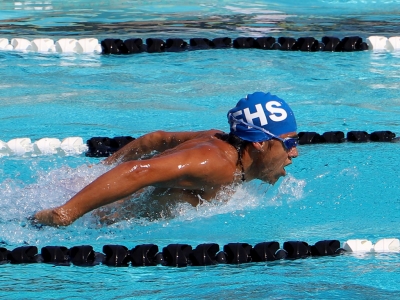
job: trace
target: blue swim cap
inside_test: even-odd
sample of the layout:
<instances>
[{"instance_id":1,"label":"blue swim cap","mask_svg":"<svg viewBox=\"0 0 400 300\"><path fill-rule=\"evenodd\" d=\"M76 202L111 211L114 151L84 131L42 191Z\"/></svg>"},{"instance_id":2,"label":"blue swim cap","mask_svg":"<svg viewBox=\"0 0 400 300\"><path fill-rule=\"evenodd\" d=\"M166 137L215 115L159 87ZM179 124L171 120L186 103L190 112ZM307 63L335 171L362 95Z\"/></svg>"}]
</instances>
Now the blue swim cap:
<instances>
[{"instance_id":1,"label":"blue swim cap","mask_svg":"<svg viewBox=\"0 0 400 300\"><path fill-rule=\"evenodd\" d=\"M244 140L252 142L261 142L286 133L297 131L297 126L293 111L291 109L285 101L270 93L256 92L240 100L235 107L230 110L227 115L230 126L230 132L235 135Z\"/></svg>"}]
</instances>

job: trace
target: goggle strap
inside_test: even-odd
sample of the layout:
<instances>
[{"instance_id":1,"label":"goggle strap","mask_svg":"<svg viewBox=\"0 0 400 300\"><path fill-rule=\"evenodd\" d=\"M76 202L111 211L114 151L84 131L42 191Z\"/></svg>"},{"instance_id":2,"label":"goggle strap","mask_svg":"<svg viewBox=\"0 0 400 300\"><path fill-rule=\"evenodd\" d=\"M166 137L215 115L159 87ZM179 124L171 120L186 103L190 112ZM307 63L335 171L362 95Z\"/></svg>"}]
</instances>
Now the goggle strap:
<instances>
[{"instance_id":1,"label":"goggle strap","mask_svg":"<svg viewBox=\"0 0 400 300\"><path fill-rule=\"evenodd\" d=\"M240 119L236 119L231 113L230 116L230 117L234 122L243 124L249 127L251 127L261 131L267 134L273 138L277 139L283 142L284 146L287 150L291 150L290 149L297 146L298 142L298 138L287 138L283 139L273 134L267 130L263 128L253 124L248 123ZM290 142L292 140L294 140L294 142ZM288 141L289 143L289 145L287 145L287 143Z\"/></svg>"},{"instance_id":2,"label":"goggle strap","mask_svg":"<svg viewBox=\"0 0 400 300\"><path fill-rule=\"evenodd\" d=\"M237 123L241 123L249 127L251 127L261 131L265 133L274 138L275 138L279 139L283 141L282 139L276 136L267 130L263 128L253 124L248 123L240 119L236 119L231 113L230 116L232 120Z\"/></svg>"}]
</instances>

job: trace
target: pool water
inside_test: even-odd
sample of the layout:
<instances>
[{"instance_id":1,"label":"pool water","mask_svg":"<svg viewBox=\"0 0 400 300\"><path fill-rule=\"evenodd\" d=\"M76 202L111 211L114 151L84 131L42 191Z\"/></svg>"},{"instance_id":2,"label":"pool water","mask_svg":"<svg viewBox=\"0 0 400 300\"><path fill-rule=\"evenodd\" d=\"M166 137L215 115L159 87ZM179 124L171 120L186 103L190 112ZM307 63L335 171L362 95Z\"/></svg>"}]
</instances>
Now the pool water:
<instances>
[{"instance_id":1,"label":"pool water","mask_svg":"<svg viewBox=\"0 0 400 300\"><path fill-rule=\"evenodd\" d=\"M212 128L228 130L226 113L242 97L255 91L270 91L289 102L297 117L299 130L316 132L361 130L371 132L386 129L400 135L399 52L310 53L274 51L224 49L216 50L118 56L71 54L42 54L30 52L0 51L0 117L2 128L0 139L6 142L14 138L29 137L34 141L46 137L64 138L77 135L86 140L94 136L139 136L153 130L200 130ZM173 243L189 244L194 247L202 243L217 243L221 246L231 242L243 242L254 245L260 242L299 240L312 244L325 239L337 239L343 242L349 239L365 238L375 242L382 238L400 238L398 226L400 207L398 159L399 143L348 143L339 144L304 145L299 147L299 157L287 168L288 174L273 187L255 180L241 186L227 203L214 202L197 208L182 204L107 226L100 226L95 216L88 214L66 228L32 227L26 219L38 210L62 204L108 168L97 164L101 160L83 155L13 155L0 157L0 247L11 249L26 245L44 246L55 245L69 247L90 243L99 253L105 244L125 245L130 249L139 244L154 243L161 248ZM391 37L398 34L398 1L334 1L278 2L189 1L147 1L101 1L94 4L88 1L40 1L24 2L4 1L1 5L0 37L50 37L54 39L71 36L104 38L147 37L171 38L259 36L263 35L300 37L336 34L339 38L356 34L366 38L372 33ZM395 297L399 294L400 253L364 253L329 257L236 265L177 268L161 267L127 268L60 266L46 264L20 265L0 265L0 296L5 299L48 298L218 298L241 297L282 299L305 298L353 298L363 299Z\"/></svg>"}]
</instances>

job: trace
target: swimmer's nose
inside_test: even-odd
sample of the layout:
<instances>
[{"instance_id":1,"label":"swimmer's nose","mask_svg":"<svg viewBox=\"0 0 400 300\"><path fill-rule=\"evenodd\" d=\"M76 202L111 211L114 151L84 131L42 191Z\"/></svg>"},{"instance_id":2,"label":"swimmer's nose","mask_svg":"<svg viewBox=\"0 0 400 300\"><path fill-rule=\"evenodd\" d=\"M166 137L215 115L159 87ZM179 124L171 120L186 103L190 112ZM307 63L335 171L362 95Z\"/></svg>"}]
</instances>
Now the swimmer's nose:
<instances>
[{"instance_id":1,"label":"swimmer's nose","mask_svg":"<svg viewBox=\"0 0 400 300\"><path fill-rule=\"evenodd\" d=\"M289 150L288 155L290 158L296 158L298 156L298 152L297 147L293 147Z\"/></svg>"}]
</instances>

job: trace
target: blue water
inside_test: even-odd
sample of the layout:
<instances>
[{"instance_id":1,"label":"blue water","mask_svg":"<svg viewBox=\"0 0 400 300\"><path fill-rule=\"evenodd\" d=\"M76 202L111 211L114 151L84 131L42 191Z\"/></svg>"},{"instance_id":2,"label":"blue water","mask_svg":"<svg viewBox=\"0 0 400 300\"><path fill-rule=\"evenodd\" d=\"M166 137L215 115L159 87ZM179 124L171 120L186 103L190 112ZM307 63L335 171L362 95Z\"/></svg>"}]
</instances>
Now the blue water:
<instances>
[{"instance_id":1,"label":"blue water","mask_svg":"<svg viewBox=\"0 0 400 300\"><path fill-rule=\"evenodd\" d=\"M44 137L81 137L129 135L136 137L153 130L197 130L213 128L227 130L226 112L242 97L257 90L271 91L289 102L296 114L300 131L311 131L390 130L400 136L399 52L313 53L226 49L218 50L122 56L41 54L29 52L0 52L0 118L2 126L0 141L26 136L34 141ZM212 203L195 209L188 205L164 208L149 217L144 215L108 226L99 226L95 217L88 214L67 228L32 228L25 219L36 211L61 204L107 169L95 164L101 160L80 155L6 156L0 158L0 246L10 249L25 245L34 245L40 248L48 245L71 246L90 244L99 252L104 244L120 244L132 249L136 244L155 243L161 248L173 243L187 243L194 247L203 242L215 242L222 246L231 242L245 242L253 245L263 241L301 240L312 244L320 240L365 238L375 242L380 238L400 237L398 226L400 208L398 160L399 143L342 144L299 146L300 156L287 168L289 175L272 187L255 181L242 186L227 203ZM187 268L148 267L144 268L66 267L47 265L0 265L0 296L5 299L39 298L215 298L244 297L281 299L306 298L353 298L363 299L397 297L398 292L400 253L379 254L367 253L315 259ZM309 1L300 3L263 1L235 3L231 1L178 2L101 1L96 3L81 1L50 1L16 6L14 1L2 1L0 37L51 37L55 40L64 36L127 37L204 37L252 35L259 36L266 26L272 36L321 36L335 33L340 37L357 34L365 38L370 34L393 36L398 28L398 1ZM268 16L281 20L265 25L255 22ZM222 16L225 21L212 26L210 19ZM196 22L207 18L206 26ZM171 20L181 25L171 27ZM121 22L134 22L131 27Z\"/></svg>"},{"instance_id":2,"label":"blue water","mask_svg":"<svg viewBox=\"0 0 400 300\"><path fill-rule=\"evenodd\" d=\"M200 2L192 0L184 1L143 1L131 0L111 1L89 1L85 0L65 1L60 0L34 1L25 1L3 0L0 4L2 19L7 21L0 25L1 33L12 39L16 34L20 37L37 37L94 36L98 38L115 37L168 37L175 36L183 38L199 37L234 36L245 35L256 36L267 33L278 33L298 37L302 36L345 35L377 35L388 34L397 35L399 31L399 0L308 0L299 2L291 0L275 1L260 0L256 1L205 0Z\"/></svg>"}]
</instances>

